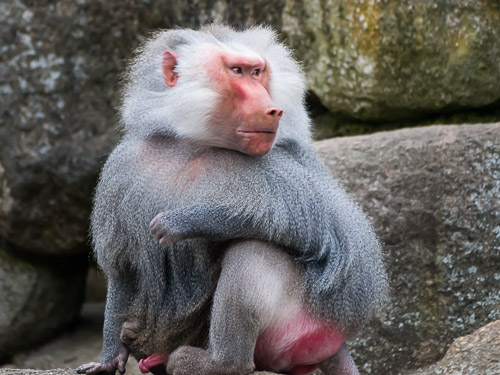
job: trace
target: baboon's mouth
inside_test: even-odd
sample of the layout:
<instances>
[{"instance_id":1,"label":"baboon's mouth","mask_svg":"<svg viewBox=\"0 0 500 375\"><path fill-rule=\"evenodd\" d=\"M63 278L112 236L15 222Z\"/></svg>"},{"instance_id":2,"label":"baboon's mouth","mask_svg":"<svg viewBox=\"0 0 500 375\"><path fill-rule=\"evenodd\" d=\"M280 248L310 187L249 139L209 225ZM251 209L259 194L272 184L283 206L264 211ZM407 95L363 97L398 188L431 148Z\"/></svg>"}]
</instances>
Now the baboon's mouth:
<instances>
[{"instance_id":1,"label":"baboon's mouth","mask_svg":"<svg viewBox=\"0 0 500 375\"><path fill-rule=\"evenodd\" d=\"M242 131L238 131L238 133L249 134L276 134L276 131L266 130L262 130L248 131L244 131L240 130Z\"/></svg>"}]
</instances>

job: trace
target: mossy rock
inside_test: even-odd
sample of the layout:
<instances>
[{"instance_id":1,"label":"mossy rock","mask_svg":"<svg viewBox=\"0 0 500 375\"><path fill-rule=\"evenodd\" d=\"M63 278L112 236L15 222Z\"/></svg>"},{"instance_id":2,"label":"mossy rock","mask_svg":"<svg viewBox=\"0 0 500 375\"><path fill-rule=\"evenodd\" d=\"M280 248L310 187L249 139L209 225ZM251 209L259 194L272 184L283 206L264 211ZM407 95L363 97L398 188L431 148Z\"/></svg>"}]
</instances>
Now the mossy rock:
<instances>
[{"instance_id":1,"label":"mossy rock","mask_svg":"<svg viewBox=\"0 0 500 375\"><path fill-rule=\"evenodd\" d=\"M487 2L448 0L438 2L427 0L342 0L332 3L325 0L296 2L288 0L283 13L283 30L288 42L296 51L297 58L304 60L309 87L329 110L357 119L368 120L393 120L421 118L435 112L460 110L488 105L500 99L500 4L492 1Z\"/></svg>"}]
</instances>

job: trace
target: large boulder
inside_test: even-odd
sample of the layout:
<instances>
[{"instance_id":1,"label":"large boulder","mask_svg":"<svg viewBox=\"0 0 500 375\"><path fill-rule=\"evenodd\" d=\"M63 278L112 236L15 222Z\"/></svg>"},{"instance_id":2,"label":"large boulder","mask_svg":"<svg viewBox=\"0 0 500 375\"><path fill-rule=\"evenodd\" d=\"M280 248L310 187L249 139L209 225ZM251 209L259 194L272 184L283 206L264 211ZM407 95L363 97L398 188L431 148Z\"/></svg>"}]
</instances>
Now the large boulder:
<instances>
[{"instance_id":1,"label":"large boulder","mask_svg":"<svg viewBox=\"0 0 500 375\"><path fill-rule=\"evenodd\" d=\"M0 345L0 362L7 357L21 350L40 343L59 332L78 317L83 297L83 287L85 280L85 268L80 267L77 263L72 261L40 259L33 261L6 251L0 245Z\"/></svg>"},{"instance_id":2,"label":"large boulder","mask_svg":"<svg viewBox=\"0 0 500 375\"><path fill-rule=\"evenodd\" d=\"M117 140L114 107L117 103L116 87L120 70L133 45L138 43L141 28L147 28L140 20L144 13L154 12L153 8L136 12L135 8L115 7L110 3L92 1L84 3L71 1L45 2L27 2L18 1L3 3L0 7L0 39L2 43L0 58L0 116L2 125L0 129L0 235L21 250L51 255L69 255L87 251L87 231L91 194L101 162Z\"/></svg>"},{"instance_id":3,"label":"large boulder","mask_svg":"<svg viewBox=\"0 0 500 375\"><path fill-rule=\"evenodd\" d=\"M392 298L386 317L359 335L353 345L357 363L365 374L396 374L403 370L416 368L433 363L442 357L454 338L465 335L491 321L500 319L500 124L485 125L437 126L380 133L374 135L334 139L318 142L316 147L335 176L339 177L372 219L385 245L392 289Z\"/></svg>"},{"instance_id":4,"label":"large boulder","mask_svg":"<svg viewBox=\"0 0 500 375\"><path fill-rule=\"evenodd\" d=\"M500 375L500 321L496 321L481 328L470 335L456 339L442 360L438 363L427 368L408 373L405 375L431 375L435 374L448 375L477 375L481 374L490 375Z\"/></svg>"},{"instance_id":5,"label":"large boulder","mask_svg":"<svg viewBox=\"0 0 500 375\"><path fill-rule=\"evenodd\" d=\"M500 3L493 1L459 0L342 0L333 2L303 1L287 1L283 12L282 29L287 41L296 51L297 57L304 61L309 87L329 110L354 118L368 120L391 120L417 118L440 111L448 111L484 106L500 100L500 13Z\"/></svg>"}]
</instances>

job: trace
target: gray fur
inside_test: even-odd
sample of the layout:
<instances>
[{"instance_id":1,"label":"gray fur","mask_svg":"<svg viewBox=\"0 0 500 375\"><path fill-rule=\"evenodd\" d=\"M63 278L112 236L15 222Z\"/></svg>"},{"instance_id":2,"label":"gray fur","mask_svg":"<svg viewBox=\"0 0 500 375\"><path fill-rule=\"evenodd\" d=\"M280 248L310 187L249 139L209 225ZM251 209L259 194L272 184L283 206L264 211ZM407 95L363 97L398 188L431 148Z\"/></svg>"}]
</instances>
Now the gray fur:
<instances>
[{"instance_id":1,"label":"gray fur","mask_svg":"<svg viewBox=\"0 0 500 375\"><path fill-rule=\"evenodd\" d=\"M379 242L363 212L328 173L315 154L310 134L310 122L304 106L304 80L299 68L283 45L277 43L275 33L263 27L240 32L221 26L211 26L200 31L174 30L161 32L143 46L130 68L122 106L122 120L126 134L105 164L96 193L92 224L93 243L98 263L108 278L109 290L105 320L101 365L104 372L113 373L116 358L126 350L119 338L124 321L139 322L129 348L135 356L142 357L156 353L170 353L182 345L209 347L208 352L190 347L182 347L172 355L169 367L174 373L239 374L252 369L252 346L266 318L265 305L271 301L264 288L252 287L252 283L270 273L285 281L283 296L290 295L290 301L299 298L312 314L331 322L351 336L379 311L386 299L387 283ZM262 157L253 157L229 150L206 147L197 139L196 127L206 126L211 106L219 100L189 58L198 44L206 42L224 44L230 48L250 48L270 62L272 74L270 92L272 100L284 110L277 139L271 152ZM161 53L173 49L179 56L179 85L173 89L165 85L161 77ZM151 237L150 222L154 218L152 229L154 236L172 239L173 246L163 247ZM206 359L200 368L181 369L194 357ZM252 259L263 259L276 267L257 267ZM94 373L100 370L91 364L78 369L83 373ZM239 277L234 264L247 265ZM248 314L259 298L263 300L253 314ZM233 318L226 319L228 305L232 308ZM264 242L245 241L232 244L235 239L259 240ZM222 373L217 361L225 364L227 370ZM235 304L233 296L235 288L240 297Z\"/></svg>"}]
</instances>

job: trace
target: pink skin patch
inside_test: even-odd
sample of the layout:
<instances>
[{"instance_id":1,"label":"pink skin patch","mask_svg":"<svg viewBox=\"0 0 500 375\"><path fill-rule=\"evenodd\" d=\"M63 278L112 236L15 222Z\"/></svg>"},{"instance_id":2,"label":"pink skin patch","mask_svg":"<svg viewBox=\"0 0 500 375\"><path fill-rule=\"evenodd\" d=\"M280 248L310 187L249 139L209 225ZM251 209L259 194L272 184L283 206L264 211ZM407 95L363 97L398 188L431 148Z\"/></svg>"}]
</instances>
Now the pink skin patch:
<instances>
[{"instance_id":1,"label":"pink skin patch","mask_svg":"<svg viewBox=\"0 0 500 375\"><path fill-rule=\"evenodd\" d=\"M162 355L158 354L154 354L146 358L139 361L139 366L140 372L144 374L150 372L150 369L160 365L165 365L168 359L169 358L166 358Z\"/></svg>"},{"instance_id":2,"label":"pink skin patch","mask_svg":"<svg viewBox=\"0 0 500 375\"><path fill-rule=\"evenodd\" d=\"M286 322L266 329L259 336L256 343L254 355L255 364L258 371L270 371L292 375L308 375L319 369L317 365L332 356L339 350L345 339L345 335L330 325L311 317L307 313L303 312ZM159 354L154 354L139 361L139 368L142 373L147 373L154 367L166 364L169 358Z\"/></svg>"},{"instance_id":3,"label":"pink skin patch","mask_svg":"<svg viewBox=\"0 0 500 375\"><path fill-rule=\"evenodd\" d=\"M317 365L333 355L339 350L345 339L345 335L329 325L313 318L305 313L301 313L287 322L267 329L258 337L254 355L254 360L258 370L282 372L292 375L308 375L317 370Z\"/></svg>"},{"instance_id":4,"label":"pink skin patch","mask_svg":"<svg viewBox=\"0 0 500 375\"><path fill-rule=\"evenodd\" d=\"M345 339L345 335L330 325L311 317L303 311L287 322L268 328L261 333L257 340L254 355L255 364L258 371L270 371L292 375L308 375L319 369L317 365L332 356L339 350ZM148 373L151 368L166 364L169 358L159 354L154 354L139 361L139 368L142 373Z\"/></svg>"}]
</instances>

